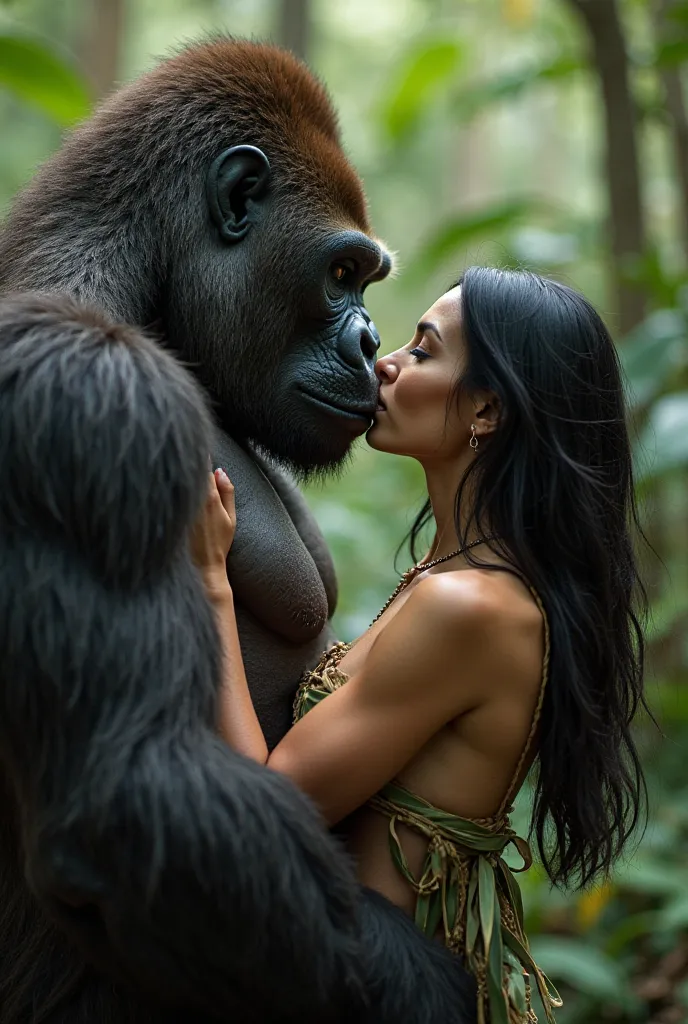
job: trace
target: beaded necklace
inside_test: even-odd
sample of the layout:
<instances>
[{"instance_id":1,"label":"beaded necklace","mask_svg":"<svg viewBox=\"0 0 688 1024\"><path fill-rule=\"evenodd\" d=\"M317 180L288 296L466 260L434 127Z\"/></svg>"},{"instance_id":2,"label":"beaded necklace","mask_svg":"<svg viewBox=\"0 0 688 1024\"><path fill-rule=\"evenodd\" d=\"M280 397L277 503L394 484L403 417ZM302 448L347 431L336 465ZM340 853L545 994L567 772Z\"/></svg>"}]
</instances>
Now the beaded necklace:
<instances>
[{"instance_id":1,"label":"beaded necklace","mask_svg":"<svg viewBox=\"0 0 688 1024\"><path fill-rule=\"evenodd\" d=\"M499 539L492 534L486 537L478 539L446 555L430 561L417 563L402 574L401 578L396 588L380 611L371 622L371 627L382 616L396 598L412 581L419 573L458 556L483 543Z\"/></svg>"}]
</instances>

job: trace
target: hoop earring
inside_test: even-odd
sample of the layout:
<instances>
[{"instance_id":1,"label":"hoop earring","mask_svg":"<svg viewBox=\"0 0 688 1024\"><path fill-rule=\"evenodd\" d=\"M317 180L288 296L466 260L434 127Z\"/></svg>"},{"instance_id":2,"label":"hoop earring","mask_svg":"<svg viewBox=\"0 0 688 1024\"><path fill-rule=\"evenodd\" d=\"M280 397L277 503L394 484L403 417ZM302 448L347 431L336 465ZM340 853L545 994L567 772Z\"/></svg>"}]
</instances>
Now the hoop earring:
<instances>
[{"instance_id":1,"label":"hoop earring","mask_svg":"<svg viewBox=\"0 0 688 1024\"><path fill-rule=\"evenodd\" d=\"M475 424L471 424L472 435L469 441L470 446L475 452L478 448L479 442L475 432L476 428Z\"/></svg>"}]
</instances>

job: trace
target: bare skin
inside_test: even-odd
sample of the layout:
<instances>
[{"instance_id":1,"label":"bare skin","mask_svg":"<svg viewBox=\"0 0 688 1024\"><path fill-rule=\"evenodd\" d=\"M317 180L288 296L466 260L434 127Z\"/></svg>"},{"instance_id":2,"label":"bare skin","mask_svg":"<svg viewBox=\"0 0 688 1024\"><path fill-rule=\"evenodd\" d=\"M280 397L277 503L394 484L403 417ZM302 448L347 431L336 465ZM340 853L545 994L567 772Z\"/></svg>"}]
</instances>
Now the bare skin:
<instances>
[{"instance_id":1,"label":"bare skin","mask_svg":"<svg viewBox=\"0 0 688 1024\"><path fill-rule=\"evenodd\" d=\"M527 586L511 573L472 568L461 555L419 574L371 628L358 639L339 664L349 682L315 706L269 754L247 689L225 561L235 529L233 486L219 469L209 480L209 499L192 535L192 551L216 610L225 658L220 730L231 747L287 775L316 802L330 826L347 819L346 828L361 880L410 912L416 896L394 867L388 847L388 820L365 806L367 800L393 778L437 806L465 817L488 817L497 811L510 785L530 731L542 679L543 619ZM372 448L418 458L425 470L436 526L436 539L425 561L446 555L460 547L454 520L454 498L463 473L475 453L468 443L472 435L486 445L500 413L492 393L464 394L448 407L450 391L467 355L461 333L458 288L439 298L420 322L413 339L405 347L378 361L381 407L367 437ZM422 837L404 828L401 837L411 870L418 873L427 845ZM476 549L489 564L500 565L499 558L483 546Z\"/></svg>"}]
</instances>

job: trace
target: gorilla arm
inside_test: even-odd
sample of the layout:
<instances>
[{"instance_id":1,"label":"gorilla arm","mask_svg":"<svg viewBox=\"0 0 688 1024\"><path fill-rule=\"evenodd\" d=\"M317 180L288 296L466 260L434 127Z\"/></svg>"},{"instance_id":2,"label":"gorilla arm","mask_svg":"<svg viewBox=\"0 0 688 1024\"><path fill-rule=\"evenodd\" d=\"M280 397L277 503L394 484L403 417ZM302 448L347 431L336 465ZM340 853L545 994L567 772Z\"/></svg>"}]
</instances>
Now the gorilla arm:
<instances>
[{"instance_id":1,"label":"gorilla arm","mask_svg":"<svg viewBox=\"0 0 688 1024\"><path fill-rule=\"evenodd\" d=\"M475 1019L474 984L440 945L426 941L411 920L376 894L359 894L350 863L309 802L288 779L236 754L206 727L175 729L176 708L143 725L147 738L141 743L141 704L99 727L79 714L79 728L66 729L47 717L38 747L27 745L26 716L9 715L2 723L23 740L23 765L59 763L61 750L79 754L64 792L43 792L41 805L24 806L28 880L60 925L105 975L114 975L161 1004L188 1011L190 1019L250 1020L254 1024L437 1024L468 1024ZM94 677L92 709L103 699L102 678ZM35 688L30 703L37 709L50 701ZM128 629L110 638L113 646L124 648ZM218 642L210 627L201 639L209 648ZM85 749L82 727L92 735ZM179 675L189 667L181 657ZM196 610L201 595L192 595Z\"/></svg>"},{"instance_id":2,"label":"gorilla arm","mask_svg":"<svg viewBox=\"0 0 688 1024\"><path fill-rule=\"evenodd\" d=\"M104 676L92 662L89 685L77 678L81 702L69 717L52 716L54 673L35 673L30 685L1 696L3 738L13 736L22 756L12 751L12 777L22 811L25 869L29 884L60 925L79 946L87 960L164 1005L186 1008L191 1016L266 1022L348 1020L363 1015L363 960L357 938L356 908L358 893L350 866L309 802L288 780L236 755L188 708L179 726L180 708L144 698L140 679L132 687L130 702L123 677L115 694L109 691L113 648L130 649L141 609L133 608L125 627L82 610L81 614L102 638ZM204 684L188 673L189 661L178 648L164 666L173 687L184 674L187 692ZM50 622L35 622L45 644L40 659L54 666ZM201 643L218 648L209 611ZM137 643L137 652L150 667L160 652ZM198 612L199 590L188 596Z\"/></svg>"}]
</instances>

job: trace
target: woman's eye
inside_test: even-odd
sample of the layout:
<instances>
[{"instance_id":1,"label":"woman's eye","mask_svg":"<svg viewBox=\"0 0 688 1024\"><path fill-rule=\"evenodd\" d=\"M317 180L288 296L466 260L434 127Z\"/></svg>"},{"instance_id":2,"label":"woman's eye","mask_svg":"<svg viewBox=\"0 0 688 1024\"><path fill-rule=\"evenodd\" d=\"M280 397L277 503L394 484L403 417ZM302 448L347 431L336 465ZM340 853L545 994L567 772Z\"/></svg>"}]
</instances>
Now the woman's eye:
<instances>
[{"instance_id":1,"label":"woman's eye","mask_svg":"<svg viewBox=\"0 0 688 1024\"><path fill-rule=\"evenodd\" d=\"M429 353L422 349L418 347L410 351L410 355L416 359L420 361L425 359L430 358Z\"/></svg>"}]
</instances>

